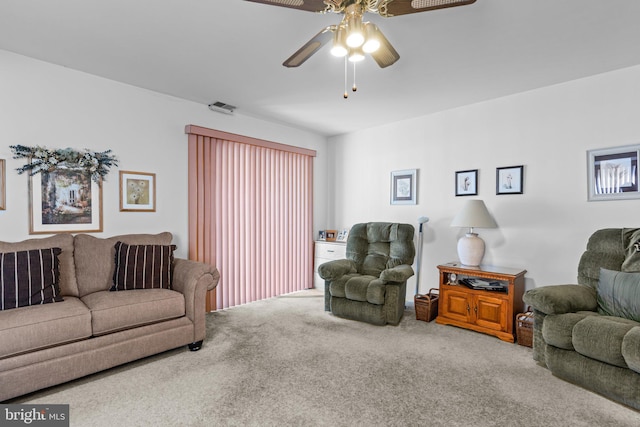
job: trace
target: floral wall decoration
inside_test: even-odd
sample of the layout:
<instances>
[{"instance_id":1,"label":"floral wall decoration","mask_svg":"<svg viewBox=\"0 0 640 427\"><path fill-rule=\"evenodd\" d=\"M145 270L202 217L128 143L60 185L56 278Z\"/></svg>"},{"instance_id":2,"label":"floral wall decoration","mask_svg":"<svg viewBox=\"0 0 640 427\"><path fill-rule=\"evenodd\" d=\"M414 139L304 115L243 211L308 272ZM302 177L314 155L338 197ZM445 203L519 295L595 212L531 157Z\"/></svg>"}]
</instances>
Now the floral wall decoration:
<instances>
[{"instance_id":1,"label":"floral wall decoration","mask_svg":"<svg viewBox=\"0 0 640 427\"><path fill-rule=\"evenodd\" d=\"M83 151L77 151L70 148L59 149L53 150L38 146L32 147L28 147L21 145L9 146L13 153L13 159L27 158L30 162L17 169L19 174L27 172L32 176L42 172L51 172L58 168L68 168L81 169L90 174L93 181L97 183L105 179L110 167L118 165L117 158L111 154L111 150L100 152L91 151L87 149Z\"/></svg>"}]
</instances>

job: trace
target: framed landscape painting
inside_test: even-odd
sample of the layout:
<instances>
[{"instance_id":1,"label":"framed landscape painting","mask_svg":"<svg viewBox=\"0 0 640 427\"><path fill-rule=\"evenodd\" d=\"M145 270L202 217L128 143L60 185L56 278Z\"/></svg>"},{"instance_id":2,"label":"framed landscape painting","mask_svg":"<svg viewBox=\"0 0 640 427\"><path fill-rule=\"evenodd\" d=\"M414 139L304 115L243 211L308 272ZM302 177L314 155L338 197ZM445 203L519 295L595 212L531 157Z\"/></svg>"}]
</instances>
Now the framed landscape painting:
<instances>
[{"instance_id":1,"label":"framed landscape painting","mask_svg":"<svg viewBox=\"0 0 640 427\"><path fill-rule=\"evenodd\" d=\"M101 184L92 180L90 172L83 169L63 168L58 168L52 171L39 173L31 176L29 182L30 234L38 234L88 232L102 232L102 203Z\"/></svg>"}]
</instances>

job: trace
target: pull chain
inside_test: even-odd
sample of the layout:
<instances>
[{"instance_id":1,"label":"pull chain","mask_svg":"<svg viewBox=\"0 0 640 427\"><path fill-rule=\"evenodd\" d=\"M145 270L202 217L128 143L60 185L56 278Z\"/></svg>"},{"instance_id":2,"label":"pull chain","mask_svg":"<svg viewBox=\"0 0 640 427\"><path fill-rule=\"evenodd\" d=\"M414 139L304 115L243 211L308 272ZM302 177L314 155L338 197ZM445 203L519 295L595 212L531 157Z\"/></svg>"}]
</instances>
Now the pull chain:
<instances>
[{"instance_id":1,"label":"pull chain","mask_svg":"<svg viewBox=\"0 0 640 427\"><path fill-rule=\"evenodd\" d=\"M345 63L344 74L344 92L343 96L345 100L346 99L348 98L347 85L348 85L347 78L348 65L347 60L347 56L345 56L344 63Z\"/></svg>"},{"instance_id":2,"label":"pull chain","mask_svg":"<svg viewBox=\"0 0 640 427\"><path fill-rule=\"evenodd\" d=\"M354 62L353 65L353 82L352 91L355 92L357 91L356 78L356 62Z\"/></svg>"}]
</instances>

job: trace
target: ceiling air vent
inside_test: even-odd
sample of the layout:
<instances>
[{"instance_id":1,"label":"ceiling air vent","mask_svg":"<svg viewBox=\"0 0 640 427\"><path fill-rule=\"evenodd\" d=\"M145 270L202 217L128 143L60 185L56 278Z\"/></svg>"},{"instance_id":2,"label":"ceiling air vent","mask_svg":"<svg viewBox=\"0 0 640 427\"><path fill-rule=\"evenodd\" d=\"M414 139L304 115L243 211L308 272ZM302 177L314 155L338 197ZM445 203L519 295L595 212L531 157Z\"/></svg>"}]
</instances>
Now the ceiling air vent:
<instances>
[{"instance_id":1,"label":"ceiling air vent","mask_svg":"<svg viewBox=\"0 0 640 427\"><path fill-rule=\"evenodd\" d=\"M234 110L238 107L231 105L218 101L217 101L207 105L210 110L222 113L229 114L233 114Z\"/></svg>"}]
</instances>

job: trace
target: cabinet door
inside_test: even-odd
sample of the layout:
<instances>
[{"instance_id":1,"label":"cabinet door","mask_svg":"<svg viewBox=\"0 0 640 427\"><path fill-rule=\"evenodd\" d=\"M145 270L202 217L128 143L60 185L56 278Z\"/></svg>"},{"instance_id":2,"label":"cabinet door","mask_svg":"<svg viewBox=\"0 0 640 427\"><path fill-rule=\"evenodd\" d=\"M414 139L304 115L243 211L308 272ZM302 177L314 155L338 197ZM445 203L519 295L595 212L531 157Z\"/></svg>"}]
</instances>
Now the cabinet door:
<instances>
[{"instance_id":1,"label":"cabinet door","mask_svg":"<svg viewBox=\"0 0 640 427\"><path fill-rule=\"evenodd\" d=\"M470 314L471 310L470 303L470 295L464 292L446 289L442 298L443 308L443 315L449 318L465 322L469 322L471 317Z\"/></svg>"},{"instance_id":2,"label":"cabinet door","mask_svg":"<svg viewBox=\"0 0 640 427\"><path fill-rule=\"evenodd\" d=\"M476 319L475 323L479 326L494 330L502 331L506 331L507 325L507 302L505 299L482 295L478 295L474 297L474 311Z\"/></svg>"}]
</instances>

